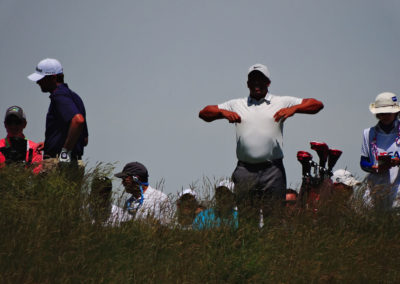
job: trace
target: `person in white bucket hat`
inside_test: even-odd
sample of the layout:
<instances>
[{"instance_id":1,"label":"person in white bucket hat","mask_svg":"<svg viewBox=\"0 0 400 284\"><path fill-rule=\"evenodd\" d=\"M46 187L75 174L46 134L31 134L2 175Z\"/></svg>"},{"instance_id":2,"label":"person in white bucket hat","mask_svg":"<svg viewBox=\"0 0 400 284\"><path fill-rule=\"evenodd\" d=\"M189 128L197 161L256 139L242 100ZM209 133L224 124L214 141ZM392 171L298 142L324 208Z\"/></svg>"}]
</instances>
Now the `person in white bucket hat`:
<instances>
[{"instance_id":1,"label":"person in white bucket hat","mask_svg":"<svg viewBox=\"0 0 400 284\"><path fill-rule=\"evenodd\" d=\"M366 200L371 200L373 206L377 209L381 209L386 210L393 207L397 207L397 197L399 190L400 180L399 169L400 161L399 157L400 151L400 124L398 118L400 108L396 94L389 92L379 93L374 102L370 104L369 108L379 121L375 126L365 129L363 135L363 144L362 144L360 165L363 170L369 173L367 177L368 188L366 194Z\"/></svg>"}]
</instances>

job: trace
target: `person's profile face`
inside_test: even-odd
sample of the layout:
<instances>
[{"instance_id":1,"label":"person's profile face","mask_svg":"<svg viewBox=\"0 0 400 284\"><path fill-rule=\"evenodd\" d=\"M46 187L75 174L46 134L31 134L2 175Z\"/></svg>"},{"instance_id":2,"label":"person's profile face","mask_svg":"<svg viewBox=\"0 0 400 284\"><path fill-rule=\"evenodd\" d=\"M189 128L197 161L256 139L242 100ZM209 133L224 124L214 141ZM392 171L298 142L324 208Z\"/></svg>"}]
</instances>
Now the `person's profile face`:
<instances>
[{"instance_id":1,"label":"person's profile face","mask_svg":"<svg viewBox=\"0 0 400 284\"><path fill-rule=\"evenodd\" d=\"M52 76L46 76L36 82L40 87L42 92L44 92L44 93L53 91L56 87L57 86L56 81L56 76L54 75L50 75Z\"/></svg>"},{"instance_id":2,"label":"person's profile face","mask_svg":"<svg viewBox=\"0 0 400 284\"><path fill-rule=\"evenodd\" d=\"M125 188L126 192L130 194L136 194L140 193L140 187L138 183L134 181L133 177L131 176L127 176L122 179L122 183Z\"/></svg>"}]
</instances>

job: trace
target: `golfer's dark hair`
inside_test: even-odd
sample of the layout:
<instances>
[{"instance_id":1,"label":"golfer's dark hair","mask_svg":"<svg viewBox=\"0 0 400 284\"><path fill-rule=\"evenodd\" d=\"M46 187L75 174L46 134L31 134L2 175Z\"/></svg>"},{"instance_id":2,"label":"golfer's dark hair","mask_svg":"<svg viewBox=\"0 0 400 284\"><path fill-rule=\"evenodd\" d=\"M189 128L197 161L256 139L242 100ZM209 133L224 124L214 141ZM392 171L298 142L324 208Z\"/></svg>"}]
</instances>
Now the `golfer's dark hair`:
<instances>
[{"instance_id":1,"label":"golfer's dark hair","mask_svg":"<svg viewBox=\"0 0 400 284\"><path fill-rule=\"evenodd\" d=\"M64 83L64 74L62 73L58 74L56 74L56 82L59 83Z\"/></svg>"}]
</instances>

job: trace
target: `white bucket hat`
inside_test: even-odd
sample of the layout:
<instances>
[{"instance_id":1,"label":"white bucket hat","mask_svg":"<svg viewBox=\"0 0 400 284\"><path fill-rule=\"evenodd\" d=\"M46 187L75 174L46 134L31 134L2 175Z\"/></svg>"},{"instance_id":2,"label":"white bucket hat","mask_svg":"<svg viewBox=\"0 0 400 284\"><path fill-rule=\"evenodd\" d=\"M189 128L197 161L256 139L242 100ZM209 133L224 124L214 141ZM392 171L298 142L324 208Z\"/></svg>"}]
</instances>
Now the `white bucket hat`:
<instances>
[{"instance_id":1,"label":"white bucket hat","mask_svg":"<svg viewBox=\"0 0 400 284\"><path fill-rule=\"evenodd\" d=\"M375 102L370 104L369 108L370 110L373 114L386 113L395 113L400 112L400 108L398 103L396 94L389 92L383 92L385 93L380 93L376 98Z\"/></svg>"},{"instance_id":2,"label":"white bucket hat","mask_svg":"<svg viewBox=\"0 0 400 284\"><path fill-rule=\"evenodd\" d=\"M354 178L354 176L348 171L343 169L339 169L334 172L332 178L333 183L340 183L344 184L348 186L353 186L361 184L361 182Z\"/></svg>"}]
</instances>

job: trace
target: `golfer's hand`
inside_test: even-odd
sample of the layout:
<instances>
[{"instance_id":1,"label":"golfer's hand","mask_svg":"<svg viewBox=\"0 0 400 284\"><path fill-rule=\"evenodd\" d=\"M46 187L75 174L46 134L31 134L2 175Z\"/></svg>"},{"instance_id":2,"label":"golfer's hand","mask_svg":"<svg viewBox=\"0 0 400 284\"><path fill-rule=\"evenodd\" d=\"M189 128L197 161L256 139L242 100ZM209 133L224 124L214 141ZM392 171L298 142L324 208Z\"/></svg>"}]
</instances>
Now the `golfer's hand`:
<instances>
[{"instance_id":1,"label":"golfer's hand","mask_svg":"<svg viewBox=\"0 0 400 284\"><path fill-rule=\"evenodd\" d=\"M283 108L277 111L274 116L275 122L278 122L282 120L282 122L286 120L287 118L292 116L296 113L296 109L292 107L288 108Z\"/></svg>"},{"instance_id":2,"label":"golfer's hand","mask_svg":"<svg viewBox=\"0 0 400 284\"><path fill-rule=\"evenodd\" d=\"M231 123L240 123L241 121L241 117L235 112L228 111L226 110L222 110L221 112L224 118L225 118Z\"/></svg>"},{"instance_id":3,"label":"golfer's hand","mask_svg":"<svg viewBox=\"0 0 400 284\"><path fill-rule=\"evenodd\" d=\"M72 151L68 151L67 149L63 148L62 149L59 156L59 162L64 163L70 163L71 161L71 157Z\"/></svg>"}]
</instances>

